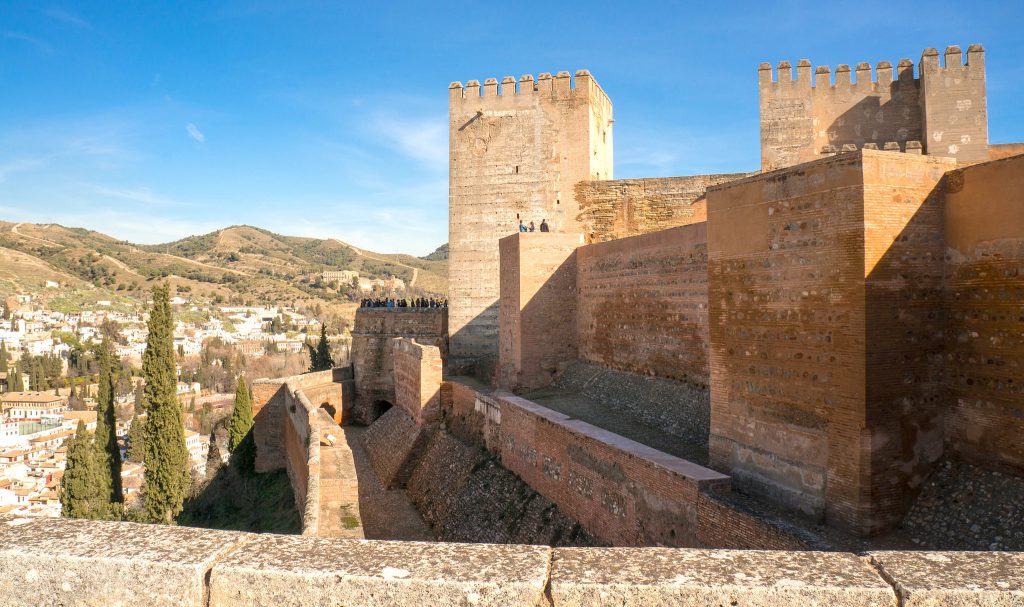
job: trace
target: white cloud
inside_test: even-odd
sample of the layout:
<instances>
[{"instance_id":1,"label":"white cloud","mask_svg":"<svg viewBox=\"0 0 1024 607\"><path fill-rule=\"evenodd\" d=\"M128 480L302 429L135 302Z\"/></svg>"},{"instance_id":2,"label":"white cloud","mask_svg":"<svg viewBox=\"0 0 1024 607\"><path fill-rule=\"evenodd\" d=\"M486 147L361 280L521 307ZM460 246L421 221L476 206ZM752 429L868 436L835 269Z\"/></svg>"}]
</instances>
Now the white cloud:
<instances>
[{"instance_id":1,"label":"white cloud","mask_svg":"<svg viewBox=\"0 0 1024 607\"><path fill-rule=\"evenodd\" d=\"M32 36L20 32L6 31L3 34L5 38L25 42L30 44L46 55L50 55L54 54L54 48L49 44Z\"/></svg>"},{"instance_id":2,"label":"white cloud","mask_svg":"<svg viewBox=\"0 0 1024 607\"><path fill-rule=\"evenodd\" d=\"M393 114L378 116L371 122L371 128L386 145L422 163L431 169L442 170L448 166L448 124L440 118L409 119Z\"/></svg>"},{"instance_id":3,"label":"white cloud","mask_svg":"<svg viewBox=\"0 0 1024 607\"><path fill-rule=\"evenodd\" d=\"M108 198L116 198L156 206L198 206L194 204L164 197L156 194L148 187L136 188L113 188L92 184L88 185L95 193Z\"/></svg>"},{"instance_id":4,"label":"white cloud","mask_svg":"<svg viewBox=\"0 0 1024 607\"><path fill-rule=\"evenodd\" d=\"M194 124L190 122L186 126L185 128L189 136L197 142L202 143L205 141L205 135Z\"/></svg>"},{"instance_id":5,"label":"white cloud","mask_svg":"<svg viewBox=\"0 0 1024 607\"><path fill-rule=\"evenodd\" d=\"M94 28L91 23L64 10L56 8L51 8L44 11L46 15L58 21L71 25L85 29L93 30Z\"/></svg>"}]
</instances>

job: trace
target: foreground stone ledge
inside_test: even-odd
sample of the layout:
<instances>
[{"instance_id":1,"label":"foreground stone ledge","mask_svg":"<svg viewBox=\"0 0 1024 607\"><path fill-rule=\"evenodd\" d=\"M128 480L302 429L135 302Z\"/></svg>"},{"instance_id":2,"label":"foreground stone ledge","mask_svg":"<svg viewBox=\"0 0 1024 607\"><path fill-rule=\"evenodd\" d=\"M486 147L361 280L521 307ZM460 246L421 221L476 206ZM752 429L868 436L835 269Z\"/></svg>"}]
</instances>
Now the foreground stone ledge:
<instances>
[{"instance_id":1,"label":"foreground stone ledge","mask_svg":"<svg viewBox=\"0 0 1024 607\"><path fill-rule=\"evenodd\" d=\"M313 605L379 606L400 605L438 607L451 605L528 606L542 603L551 551L548 547L534 546L373 541L262 535L257 536L219 562L211 574L210 607L265 605L305 607Z\"/></svg>"},{"instance_id":2,"label":"foreground stone ledge","mask_svg":"<svg viewBox=\"0 0 1024 607\"><path fill-rule=\"evenodd\" d=\"M1024 607L1024 553L994 552L886 552L869 552L870 557L881 573L891 581L902 599L904 607L930 607L935 606L964 607Z\"/></svg>"},{"instance_id":3,"label":"foreground stone ledge","mask_svg":"<svg viewBox=\"0 0 1024 607\"><path fill-rule=\"evenodd\" d=\"M586 606L647 607L733 605L747 607L896 607L897 599L890 585L863 559L848 553L708 550L652 548L570 548L554 550L551 572L551 596L555 606Z\"/></svg>"},{"instance_id":4,"label":"foreground stone ledge","mask_svg":"<svg viewBox=\"0 0 1024 607\"><path fill-rule=\"evenodd\" d=\"M7 607L54 605L69 606L204 606L205 575L216 559L242 542L246 534L191 528L116 522L39 518L6 517L0 517L0 605Z\"/></svg>"}]
</instances>

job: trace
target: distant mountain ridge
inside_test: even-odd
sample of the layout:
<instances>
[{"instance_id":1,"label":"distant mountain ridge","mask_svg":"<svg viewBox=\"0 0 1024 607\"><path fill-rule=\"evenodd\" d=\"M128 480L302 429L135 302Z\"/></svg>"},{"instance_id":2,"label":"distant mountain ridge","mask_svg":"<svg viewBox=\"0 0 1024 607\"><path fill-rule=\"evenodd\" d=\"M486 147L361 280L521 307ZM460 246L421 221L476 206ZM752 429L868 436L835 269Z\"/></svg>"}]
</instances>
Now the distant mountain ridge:
<instances>
[{"instance_id":1,"label":"distant mountain ridge","mask_svg":"<svg viewBox=\"0 0 1024 607\"><path fill-rule=\"evenodd\" d=\"M368 278L398 277L411 287L412 294L444 297L447 293L447 244L424 258L401 254L383 254L365 250L335 239L319 239L279 235L267 230L245 225L228 227L217 231L158 245L136 245L95 231L52 224L0 222L0 289L30 291L45 288L46 281L63 282L72 290L130 298L148 297L149 288L157 281L170 281L173 294L188 294L199 300L341 304L349 302L330 285L324 285L318 277L327 270L353 270Z\"/></svg>"}]
</instances>

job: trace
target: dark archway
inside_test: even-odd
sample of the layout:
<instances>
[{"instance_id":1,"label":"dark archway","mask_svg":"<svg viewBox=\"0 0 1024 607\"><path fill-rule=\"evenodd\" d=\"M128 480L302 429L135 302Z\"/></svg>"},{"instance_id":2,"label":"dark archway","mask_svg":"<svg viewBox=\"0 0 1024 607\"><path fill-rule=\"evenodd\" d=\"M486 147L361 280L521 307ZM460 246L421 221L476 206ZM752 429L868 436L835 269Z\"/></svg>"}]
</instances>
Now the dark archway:
<instances>
[{"instance_id":1,"label":"dark archway","mask_svg":"<svg viewBox=\"0 0 1024 607\"><path fill-rule=\"evenodd\" d=\"M340 425L342 424L342 417L340 412L331 404L327 402L325 402L320 405L320 408L326 411L335 422Z\"/></svg>"},{"instance_id":2,"label":"dark archway","mask_svg":"<svg viewBox=\"0 0 1024 607\"><path fill-rule=\"evenodd\" d=\"M370 423L371 423L380 417L385 413L392 408L393 404L386 400L378 400L373 403L370 412Z\"/></svg>"}]
</instances>

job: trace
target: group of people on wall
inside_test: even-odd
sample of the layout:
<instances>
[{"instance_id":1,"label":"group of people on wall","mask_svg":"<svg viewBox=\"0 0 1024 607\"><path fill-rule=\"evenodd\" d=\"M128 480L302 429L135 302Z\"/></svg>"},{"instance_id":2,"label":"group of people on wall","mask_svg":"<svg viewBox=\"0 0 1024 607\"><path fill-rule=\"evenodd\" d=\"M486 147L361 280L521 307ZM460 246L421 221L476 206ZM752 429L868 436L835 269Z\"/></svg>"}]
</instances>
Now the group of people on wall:
<instances>
[{"instance_id":1,"label":"group of people on wall","mask_svg":"<svg viewBox=\"0 0 1024 607\"><path fill-rule=\"evenodd\" d=\"M423 298L402 299L390 298L369 298L361 300L360 308L385 308L389 309L396 308L447 308L448 304L447 299Z\"/></svg>"},{"instance_id":2,"label":"group of people on wall","mask_svg":"<svg viewBox=\"0 0 1024 607\"><path fill-rule=\"evenodd\" d=\"M519 232L533 232L538 231L533 221L530 221L528 225L524 224L524 222L520 219L519 226ZM546 221L546 219L542 219L539 228L539 232L549 232L550 230L549 226Z\"/></svg>"}]
</instances>

